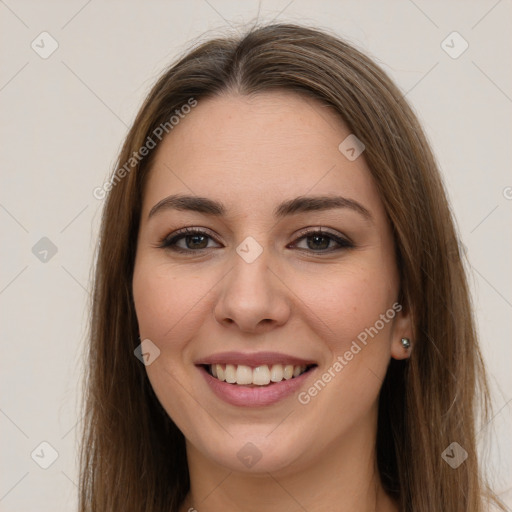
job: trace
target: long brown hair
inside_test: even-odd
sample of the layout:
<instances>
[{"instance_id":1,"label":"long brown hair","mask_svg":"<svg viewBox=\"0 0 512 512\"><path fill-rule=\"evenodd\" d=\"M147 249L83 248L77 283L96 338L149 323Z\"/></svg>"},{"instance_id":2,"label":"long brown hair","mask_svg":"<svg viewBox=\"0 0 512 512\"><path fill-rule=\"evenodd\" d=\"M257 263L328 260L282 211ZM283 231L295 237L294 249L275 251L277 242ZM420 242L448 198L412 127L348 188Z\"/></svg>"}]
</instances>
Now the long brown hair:
<instances>
[{"instance_id":1,"label":"long brown hair","mask_svg":"<svg viewBox=\"0 0 512 512\"><path fill-rule=\"evenodd\" d=\"M132 280L143 189L156 150L137 160L132 157L184 104L231 91L245 95L277 89L304 94L332 107L366 147L364 154L394 231L397 258L401 276L401 303L414 313L414 349L408 362L392 360L380 394L376 454L381 478L386 490L398 500L401 511L483 512L486 498L491 495L478 468L476 438L476 414L488 415L488 395L485 372L477 342L467 282L454 224L438 168L420 125L401 92L375 63L350 45L330 33L287 23L251 28L244 36L213 39L192 49L161 76L145 100L124 143L111 182L101 190L107 191L96 263L85 394L80 484L80 511L177 511L189 488L189 482L184 437L164 411L152 389L143 366L133 353L140 342L132 295ZM441 455L455 441L469 454L467 460L454 470Z\"/></svg>"}]
</instances>

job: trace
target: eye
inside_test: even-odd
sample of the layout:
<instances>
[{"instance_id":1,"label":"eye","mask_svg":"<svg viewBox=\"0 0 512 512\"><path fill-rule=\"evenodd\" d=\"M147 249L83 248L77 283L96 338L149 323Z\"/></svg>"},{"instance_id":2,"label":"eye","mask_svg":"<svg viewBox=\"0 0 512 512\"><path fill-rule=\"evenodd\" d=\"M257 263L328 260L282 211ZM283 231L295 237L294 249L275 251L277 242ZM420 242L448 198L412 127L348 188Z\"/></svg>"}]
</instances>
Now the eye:
<instances>
[{"instance_id":1,"label":"eye","mask_svg":"<svg viewBox=\"0 0 512 512\"><path fill-rule=\"evenodd\" d=\"M169 235L160 241L158 247L163 248L182 253L189 253L209 249L220 246L211 234L203 229L193 228L183 228ZM328 253L340 250L354 247L354 244L347 239L339 235L317 228L317 229L306 231L302 231L296 241L287 247L296 248L305 251L319 253ZM218 245L211 245L210 242L212 242Z\"/></svg>"},{"instance_id":2,"label":"eye","mask_svg":"<svg viewBox=\"0 0 512 512\"><path fill-rule=\"evenodd\" d=\"M319 229L315 229L307 232L302 232L300 237L291 245L302 250L316 252L321 252L325 253L354 247L354 244L347 239L336 234ZM304 248L298 245L303 242Z\"/></svg>"},{"instance_id":3,"label":"eye","mask_svg":"<svg viewBox=\"0 0 512 512\"><path fill-rule=\"evenodd\" d=\"M164 238L160 243L158 247L165 248L179 252L192 252L211 248L215 246L209 245L209 241L214 239L209 233L203 230L195 228L183 228Z\"/></svg>"}]
</instances>

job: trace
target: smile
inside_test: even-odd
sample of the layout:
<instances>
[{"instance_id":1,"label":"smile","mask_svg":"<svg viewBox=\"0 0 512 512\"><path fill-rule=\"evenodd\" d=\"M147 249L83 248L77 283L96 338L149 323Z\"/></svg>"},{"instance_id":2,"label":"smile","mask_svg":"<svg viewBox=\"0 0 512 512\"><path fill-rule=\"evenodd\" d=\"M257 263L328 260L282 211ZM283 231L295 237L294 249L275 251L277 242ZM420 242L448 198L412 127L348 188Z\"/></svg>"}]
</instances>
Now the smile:
<instances>
[{"instance_id":1,"label":"smile","mask_svg":"<svg viewBox=\"0 0 512 512\"><path fill-rule=\"evenodd\" d=\"M286 365L281 364L265 365L261 365L253 368L249 366L240 364L239 365L231 364L213 364L205 366L209 374L220 381L238 385L243 385L266 386L270 384L292 379L298 377L307 371L313 365L294 365L290 364Z\"/></svg>"},{"instance_id":2,"label":"smile","mask_svg":"<svg viewBox=\"0 0 512 512\"><path fill-rule=\"evenodd\" d=\"M210 391L224 402L239 407L253 407L270 406L298 392L312 377L318 367L316 361L286 354L271 352L245 353L241 352L224 352L211 355L195 361L195 365L202 375Z\"/></svg>"}]
</instances>

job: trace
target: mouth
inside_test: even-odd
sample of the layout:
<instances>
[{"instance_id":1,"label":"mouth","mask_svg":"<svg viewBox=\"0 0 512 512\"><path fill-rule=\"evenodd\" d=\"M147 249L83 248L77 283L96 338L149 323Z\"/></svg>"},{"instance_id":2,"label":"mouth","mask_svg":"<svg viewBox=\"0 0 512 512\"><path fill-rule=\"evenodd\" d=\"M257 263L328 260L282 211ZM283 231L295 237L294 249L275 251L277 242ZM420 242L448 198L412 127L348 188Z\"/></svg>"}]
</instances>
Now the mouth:
<instances>
[{"instance_id":1,"label":"mouth","mask_svg":"<svg viewBox=\"0 0 512 512\"><path fill-rule=\"evenodd\" d=\"M225 382L234 385L252 387L263 387L282 382L282 381L295 379L314 368L316 364L303 365L283 364L266 364L253 367L242 364L205 364L201 365L209 375L221 382Z\"/></svg>"},{"instance_id":2,"label":"mouth","mask_svg":"<svg viewBox=\"0 0 512 512\"><path fill-rule=\"evenodd\" d=\"M291 396L305 386L310 381L318 366L317 362L275 352L260 352L251 354L239 352L223 352L195 361L195 365L203 376L208 387L217 397L231 405L239 407L260 407L275 404Z\"/></svg>"},{"instance_id":3,"label":"mouth","mask_svg":"<svg viewBox=\"0 0 512 512\"><path fill-rule=\"evenodd\" d=\"M255 353L233 352L223 352L208 356L194 362L196 367L202 375L210 391L224 402L239 407L260 407L273 405L299 392L313 377L318 365L316 361L276 352L259 352Z\"/></svg>"}]
</instances>

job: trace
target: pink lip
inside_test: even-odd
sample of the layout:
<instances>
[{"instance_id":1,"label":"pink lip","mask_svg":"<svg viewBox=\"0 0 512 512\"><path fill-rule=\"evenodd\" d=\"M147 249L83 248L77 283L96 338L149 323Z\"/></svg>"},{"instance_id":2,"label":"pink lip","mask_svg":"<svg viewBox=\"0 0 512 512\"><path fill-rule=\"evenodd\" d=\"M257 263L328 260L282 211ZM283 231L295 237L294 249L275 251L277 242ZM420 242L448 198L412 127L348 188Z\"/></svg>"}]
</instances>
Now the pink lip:
<instances>
[{"instance_id":1,"label":"pink lip","mask_svg":"<svg viewBox=\"0 0 512 512\"><path fill-rule=\"evenodd\" d=\"M203 366L197 366L210 388L217 397L234 406L249 407L267 406L275 403L289 396L298 390L315 370L315 367L304 373L298 377L276 383L272 383L267 386L257 386L251 387L223 382L211 376Z\"/></svg>"},{"instance_id":2,"label":"pink lip","mask_svg":"<svg viewBox=\"0 0 512 512\"><path fill-rule=\"evenodd\" d=\"M252 367L263 365L281 364L285 365L289 364L294 365L308 365L317 364L315 361L302 359L297 357L275 352L260 352L251 354L239 352L224 352L211 355L194 362L194 364L199 365L222 364L233 364L238 365L240 364Z\"/></svg>"}]
</instances>

